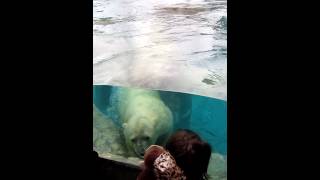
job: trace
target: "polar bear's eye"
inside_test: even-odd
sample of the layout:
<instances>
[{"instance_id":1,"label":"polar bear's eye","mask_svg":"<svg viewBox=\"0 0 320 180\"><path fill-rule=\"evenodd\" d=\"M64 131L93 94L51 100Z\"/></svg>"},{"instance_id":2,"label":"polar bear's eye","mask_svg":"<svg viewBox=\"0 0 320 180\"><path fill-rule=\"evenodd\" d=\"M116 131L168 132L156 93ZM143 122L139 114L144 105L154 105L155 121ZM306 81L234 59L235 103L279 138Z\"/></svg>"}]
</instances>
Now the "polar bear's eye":
<instances>
[{"instance_id":1,"label":"polar bear's eye","mask_svg":"<svg viewBox=\"0 0 320 180\"><path fill-rule=\"evenodd\" d=\"M150 140L150 137L146 136L142 138L145 140L148 141Z\"/></svg>"}]
</instances>

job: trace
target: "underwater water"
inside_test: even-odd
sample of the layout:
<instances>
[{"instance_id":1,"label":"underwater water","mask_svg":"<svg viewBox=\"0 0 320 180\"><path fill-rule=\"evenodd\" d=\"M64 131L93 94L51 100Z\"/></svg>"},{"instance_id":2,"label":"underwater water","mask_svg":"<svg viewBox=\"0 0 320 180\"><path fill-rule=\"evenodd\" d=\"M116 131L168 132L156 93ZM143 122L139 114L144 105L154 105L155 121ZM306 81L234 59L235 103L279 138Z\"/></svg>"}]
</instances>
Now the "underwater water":
<instances>
[{"instance_id":1,"label":"underwater water","mask_svg":"<svg viewBox=\"0 0 320 180\"><path fill-rule=\"evenodd\" d=\"M174 125L176 129L181 128L186 128L194 131L199 134L202 138L210 144L214 152L219 154L226 155L227 149L227 139L226 135L227 127L227 106L226 101L216 99L207 97L182 93L163 91L157 91L160 95L162 101L168 106L172 113L176 123ZM94 98L93 102L95 106L107 119L102 120L105 122L112 123L112 126L109 125L107 130L105 130L101 133L111 137L103 142L102 146L109 147L113 144L120 143L115 141L121 141L122 126L119 117L119 112L117 108L119 104L119 87L100 85L95 85L93 88ZM107 153L113 153L111 149L103 149L99 151L110 151ZM115 134L111 135L110 127L111 127ZM97 144L96 140L100 138L96 138L94 144ZM115 150L117 154L120 151ZM136 108L137 112L140 108ZM126 102L126 99L122 100ZM121 146L125 146L123 143Z\"/></svg>"},{"instance_id":2,"label":"underwater water","mask_svg":"<svg viewBox=\"0 0 320 180\"><path fill-rule=\"evenodd\" d=\"M95 85L108 85L132 87L138 87L196 94L226 100L227 94L227 0L111 0L93 0L93 79Z\"/></svg>"}]
</instances>

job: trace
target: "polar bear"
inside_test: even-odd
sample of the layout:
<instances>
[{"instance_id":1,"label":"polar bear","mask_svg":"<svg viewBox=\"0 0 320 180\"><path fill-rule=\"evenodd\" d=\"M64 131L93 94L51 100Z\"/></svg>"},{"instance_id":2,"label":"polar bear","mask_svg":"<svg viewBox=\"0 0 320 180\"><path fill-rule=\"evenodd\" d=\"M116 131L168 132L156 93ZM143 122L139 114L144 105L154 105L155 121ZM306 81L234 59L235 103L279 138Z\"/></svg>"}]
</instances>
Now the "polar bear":
<instances>
[{"instance_id":1,"label":"polar bear","mask_svg":"<svg viewBox=\"0 0 320 180\"><path fill-rule=\"evenodd\" d=\"M130 156L134 156L142 158L144 154L145 149L149 146L153 144L158 144L163 145L169 136L172 132L173 128L173 120L172 113L168 107L164 103L161 99L159 93L156 91L143 89L131 88L118 88L118 94L119 98L118 107L119 117L122 124L126 145Z\"/></svg>"}]
</instances>

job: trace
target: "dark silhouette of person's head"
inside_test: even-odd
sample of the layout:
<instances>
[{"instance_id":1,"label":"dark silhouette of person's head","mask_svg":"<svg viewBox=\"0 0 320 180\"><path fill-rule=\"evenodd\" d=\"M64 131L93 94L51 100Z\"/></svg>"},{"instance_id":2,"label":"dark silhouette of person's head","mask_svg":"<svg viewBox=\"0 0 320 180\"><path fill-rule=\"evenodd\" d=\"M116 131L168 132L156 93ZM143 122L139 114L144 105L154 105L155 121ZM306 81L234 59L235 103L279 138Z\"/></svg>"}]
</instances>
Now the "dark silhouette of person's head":
<instances>
[{"instance_id":1,"label":"dark silhouette of person's head","mask_svg":"<svg viewBox=\"0 0 320 180\"><path fill-rule=\"evenodd\" d=\"M187 176L187 180L204 180L208 179L207 171L210 158L211 154L211 148L209 144L201 139L199 135L190 130L182 129L174 133L169 139L165 147L175 159L179 167L183 170L185 175Z\"/></svg>"}]
</instances>

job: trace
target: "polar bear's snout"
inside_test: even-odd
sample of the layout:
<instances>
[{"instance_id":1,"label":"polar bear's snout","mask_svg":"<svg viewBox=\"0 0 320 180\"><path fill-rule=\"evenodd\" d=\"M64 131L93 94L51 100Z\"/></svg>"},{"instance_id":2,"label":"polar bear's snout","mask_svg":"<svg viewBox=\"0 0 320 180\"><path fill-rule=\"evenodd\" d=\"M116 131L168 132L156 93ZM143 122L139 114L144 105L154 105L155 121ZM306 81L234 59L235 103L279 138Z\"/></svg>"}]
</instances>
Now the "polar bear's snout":
<instances>
[{"instance_id":1,"label":"polar bear's snout","mask_svg":"<svg viewBox=\"0 0 320 180\"><path fill-rule=\"evenodd\" d=\"M133 138L131 141L133 148L136 154L137 155L141 157L145 156L144 155L145 150L153 143L150 141L150 137L146 136L142 136L144 137Z\"/></svg>"}]
</instances>

